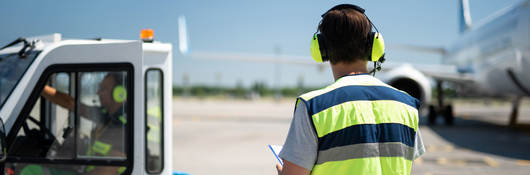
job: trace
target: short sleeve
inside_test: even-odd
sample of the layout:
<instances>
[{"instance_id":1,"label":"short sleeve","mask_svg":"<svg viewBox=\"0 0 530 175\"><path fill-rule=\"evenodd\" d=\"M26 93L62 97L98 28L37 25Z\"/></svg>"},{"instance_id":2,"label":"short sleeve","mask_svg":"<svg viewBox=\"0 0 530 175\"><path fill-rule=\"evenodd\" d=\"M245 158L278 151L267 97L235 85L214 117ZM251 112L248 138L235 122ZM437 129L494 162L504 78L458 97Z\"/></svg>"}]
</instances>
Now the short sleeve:
<instances>
[{"instance_id":1,"label":"short sleeve","mask_svg":"<svg viewBox=\"0 0 530 175\"><path fill-rule=\"evenodd\" d=\"M318 142L316 134L313 129L306 108L305 103L299 103L296 108L294 114L287 137L279 156L284 159L308 170L311 171L316 161L317 155L317 150Z\"/></svg>"},{"instance_id":2,"label":"short sleeve","mask_svg":"<svg viewBox=\"0 0 530 175\"><path fill-rule=\"evenodd\" d=\"M425 148L421 137L420 130L418 127L415 138L414 151L414 159L416 159L418 158L425 153Z\"/></svg>"}]
</instances>

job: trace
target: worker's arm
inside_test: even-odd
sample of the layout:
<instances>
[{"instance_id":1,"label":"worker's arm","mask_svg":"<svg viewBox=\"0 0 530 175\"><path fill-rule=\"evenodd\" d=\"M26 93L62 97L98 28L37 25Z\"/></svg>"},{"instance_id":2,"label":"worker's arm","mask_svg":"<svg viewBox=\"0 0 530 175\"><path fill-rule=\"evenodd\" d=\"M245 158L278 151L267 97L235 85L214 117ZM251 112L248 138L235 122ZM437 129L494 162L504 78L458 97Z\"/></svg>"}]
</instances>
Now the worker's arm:
<instances>
[{"instance_id":1,"label":"worker's arm","mask_svg":"<svg viewBox=\"0 0 530 175\"><path fill-rule=\"evenodd\" d=\"M58 91L54 88L47 85L45 85L41 94L43 96L48 100L58 105L71 111L75 110L74 109L75 103L74 98L69 95L65 93Z\"/></svg>"},{"instance_id":2,"label":"worker's arm","mask_svg":"<svg viewBox=\"0 0 530 175\"><path fill-rule=\"evenodd\" d=\"M73 97L68 94L59 91L54 88L47 85L45 85L41 94L44 97L49 101L69 110L69 111L73 111L75 107L75 101ZM79 107L79 113L82 117L86 116L90 112L87 106L80 104Z\"/></svg>"},{"instance_id":3,"label":"worker's arm","mask_svg":"<svg viewBox=\"0 0 530 175\"><path fill-rule=\"evenodd\" d=\"M310 174L311 171L316 162L318 147L318 139L315 132L312 128L310 118L307 111L305 103L299 103L296 108L286 140L281 151L278 156L283 159L283 167L278 167L279 171L283 169L283 175L300 174Z\"/></svg>"},{"instance_id":4,"label":"worker's arm","mask_svg":"<svg viewBox=\"0 0 530 175\"><path fill-rule=\"evenodd\" d=\"M309 175L310 173L310 171L302 167L283 159L284 164L283 168L281 165L277 164L276 166L278 173L278 175Z\"/></svg>"}]
</instances>

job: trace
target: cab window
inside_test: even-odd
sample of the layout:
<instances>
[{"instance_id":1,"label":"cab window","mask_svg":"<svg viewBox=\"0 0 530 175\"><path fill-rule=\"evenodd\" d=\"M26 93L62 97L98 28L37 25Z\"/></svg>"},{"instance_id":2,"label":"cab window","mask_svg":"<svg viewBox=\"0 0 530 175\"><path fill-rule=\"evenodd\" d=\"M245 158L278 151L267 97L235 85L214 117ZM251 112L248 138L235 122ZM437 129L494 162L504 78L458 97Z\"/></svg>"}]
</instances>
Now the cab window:
<instances>
[{"instance_id":1,"label":"cab window","mask_svg":"<svg viewBox=\"0 0 530 175\"><path fill-rule=\"evenodd\" d=\"M133 141L130 135L130 121L132 113L130 109L128 93L130 89L130 71L114 70L96 71L92 68L87 67L87 71L52 71L41 78L42 83L37 85L8 136L8 158L5 171L14 174L25 174L31 172L41 174L98 174L111 171L115 174L125 173L129 164L127 151L132 149L129 143Z\"/></svg>"},{"instance_id":2,"label":"cab window","mask_svg":"<svg viewBox=\"0 0 530 175\"><path fill-rule=\"evenodd\" d=\"M145 96L146 112L146 127L146 171L149 173L160 173L163 168L163 109L163 84L162 71L157 69L151 69L146 72L146 82L145 86L146 90Z\"/></svg>"}]
</instances>

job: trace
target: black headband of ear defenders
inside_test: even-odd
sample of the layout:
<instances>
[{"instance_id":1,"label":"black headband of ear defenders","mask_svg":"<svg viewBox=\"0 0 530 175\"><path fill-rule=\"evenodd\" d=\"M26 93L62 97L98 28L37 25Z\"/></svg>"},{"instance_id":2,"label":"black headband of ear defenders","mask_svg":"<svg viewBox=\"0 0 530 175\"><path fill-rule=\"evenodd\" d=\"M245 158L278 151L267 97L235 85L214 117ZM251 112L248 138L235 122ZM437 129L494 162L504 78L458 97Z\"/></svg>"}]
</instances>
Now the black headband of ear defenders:
<instances>
[{"instance_id":1,"label":"black headband of ear defenders","mask_svg":"<svg viewBox=\"0 0 530 175\"><path fill-rule=\"evenodd\" d=\"M323 14L320 16L323 17L328 13L331 11L335 10L348 9L353 9L358 11L362 13L363 15L365 11L363 8L362 8L356 5L350 4L339 4L341 5L337 5L333 7L327 11Z\"/></svg>"},{"instance_id":2,"label":"black headband of ear defenders","mask_svg":"<svg viewBox=\"0 0 530 175\"><path fill-rule=\"evenodd\" d=\"M369 22L374 28L379 34L379 32L377 28L366 15L365 13L365 9L362 8L356 5L350 4L340 4L333 7L327 11L325 13L321 15L322 18L328 13L331 11L335 10L348 9L353 9L363 14Z\"/></svg>"}]
</instances>

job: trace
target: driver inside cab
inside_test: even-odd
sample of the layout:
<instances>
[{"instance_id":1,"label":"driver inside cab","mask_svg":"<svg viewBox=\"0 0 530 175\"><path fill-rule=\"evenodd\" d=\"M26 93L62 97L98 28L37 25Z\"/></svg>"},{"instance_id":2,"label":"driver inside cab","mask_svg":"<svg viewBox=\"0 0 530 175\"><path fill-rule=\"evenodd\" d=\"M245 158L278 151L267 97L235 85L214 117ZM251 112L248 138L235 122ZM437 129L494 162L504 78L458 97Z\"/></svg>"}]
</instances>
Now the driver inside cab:
<instances>
[{"instance_id":1,"label":"driver inside cab","mask_svg":"<svg viewBox=\"0 0 530 175\"><path fill-rule=\"evenodd\" d=\"M84 158L101 157L114 157L126 159L124 146L126 118L125 105L127 97L126 89L122 85L124 81L122 74L110 72L104 76L98 87L97 94L101 107L90 106L80 103L78 106L78 115L95 123L95 127L90 131L90 138L79 138L83 141L79 142L77 154ZM75 174L98 175L111 175L120 174L125 171L126 167L108 166L96 166L88 165L83 167L75 173L56 169L38 165L28 165L21 170L21 175L46 174ZM41 94L44 97L49 101L67 109L70 111L75 111L75 101L73 97L65 93L59 91L52 87L45 85Z\"/></svg>"}]
</instances>

